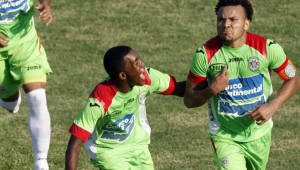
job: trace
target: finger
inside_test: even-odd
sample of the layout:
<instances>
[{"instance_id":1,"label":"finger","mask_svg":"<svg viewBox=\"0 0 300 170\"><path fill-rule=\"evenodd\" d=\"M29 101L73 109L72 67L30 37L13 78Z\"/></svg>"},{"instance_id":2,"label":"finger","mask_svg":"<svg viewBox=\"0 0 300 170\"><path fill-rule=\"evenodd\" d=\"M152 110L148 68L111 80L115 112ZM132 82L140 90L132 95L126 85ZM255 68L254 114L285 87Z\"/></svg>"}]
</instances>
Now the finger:
<instances>
[{"instance_id":1,"label":"finger","mask_svg":"<svg viewBox=\"0 0 300 170\"><path fill-rule=\"evenodd\" d=\"M267 120L264 120L256 122L258 125L263 125L266 121Z\"/></svg>"},{"instance_id":2,"label":"finger","mask_svg":"<svg viewBox=\"0 0 300 170\"><path fill-rule=\"evenodd\" d=\"M256 112L259 108L260 107L257 107L253 109L247 112L251 113Z\"/></svg>"},{"instance_id":3,"label":"finger","mask_svg":"<svg viewBox=\"0 0 300 170\"><path fill-rule=\"evenodd\" d=\"M48 22L46 24L47 27L51 22L52 24L53 17L52 19L52 15L51 15Z\"/></svg>"},{"instance_id":4,"label":"finger","mask_svg":"<svg viewBox=\"0 0 300 170\"><path fill-rule=\"evenodd\" d=\"M4 47L9 46L7 44L1 41L0 42L0 47Z\"/></svg>"},{"instance_id":5,"label":"finger","mask_svg":"<svg viewBox=\"0 0 300 170\"><path fill-rule=\"evenodd\" d=\"M7 41L10 40L10 39L5 36L6 35L0 34L0 38Z\"/></svg>"},{"instance_id":6,"label":"finger","mask_svg":"<svg viewBox=\"0 0 300 170\"><path fill-rule=\"evenodd\" d=\"M222 72L222 74L225 74L227 71L227 66L224 66Z\"/></svg>"},{"instance_id":7,"label":"finger","mask_svg":"<svg viewBox=\"0 0 300 170\"><path fill-rule=\"evenodd\" d=\"M255 120L263 120L263 118L260 114L257 114L253 116L252 114L252 119Z\"/></svg>"}]
</instances>

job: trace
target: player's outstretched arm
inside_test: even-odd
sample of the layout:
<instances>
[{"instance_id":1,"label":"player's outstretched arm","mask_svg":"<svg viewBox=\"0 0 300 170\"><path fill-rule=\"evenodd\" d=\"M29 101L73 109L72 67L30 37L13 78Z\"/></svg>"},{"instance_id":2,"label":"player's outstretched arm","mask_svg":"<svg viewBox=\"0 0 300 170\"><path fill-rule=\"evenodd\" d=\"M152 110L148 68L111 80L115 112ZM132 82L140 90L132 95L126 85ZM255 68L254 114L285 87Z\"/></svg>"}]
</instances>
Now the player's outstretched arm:
<instances>
[{"instance_id":1,"label":"player's outstretched arm","mask_svg":"<svg viewBox=\"0 0 300 170\"><path fill-rule=\"evenodd\" d=\"M205 81L201 83L197 84L189 80L186 81L186 87L184 95L184 104L189 108L197 107L201 106L206 103L208 99L222 91L228 86L229 81L228 76L229 78L229 75L227 71L227 67L225 66L222 72L216 75L214 80L213 81L209 87L206 81Z\"/></svg>"},{"instance_id":2,"label":"player's outstretched arm","mask_svg":"<svg viewBox=\"0 0 300 170\"><path fill-rule=\"evenodd\" d=\"M185 90L186 86L186 81L182 81L180 82L176 82L175 89L173 93L171 94L179 97L183 97L184 95Z\"/></svg>"},{"instance_id":3,"label":"player's outstretched arm","mask_svg":"<svg viewBox=\"0 0 300 170\"><path fill-rule=\"evenodd\" d=\"M289 80L285 80L275 98L270 102L262 105L250 111L249 110L250 114L247 118L248 119L250 118L257 121L257 124L261 125L263 124L270 119L273 115L281 106L283 104L294 94L296 93L296 92L300 87L300 79L298 75L295 76L295 77Z\"/></svg>"},{"instance_id":4,"label":"player's outstretched arm","mask_svg":"<svg viewBox=\"0 0 300 170\"><path fill-rule=\"evenodd\" d=\"M82 147L83 143L80 139L72 135L71 135L67 148L65 158L65 169L68 170L76 170L77 168L78 159L81 147Z\"/></svg>"},{"instance_id":5,"label":"player's outstretched arm","mask_svg":"<svg viewBox=\"0 0 300 170\"><path fill-rule=\"evenodd\" d=\"M40 0L40 4L38 4L35 8L35 9L40 11L40 13L39 18L41 22L47 21L46 25L48 26L51 22L52 22L53 18L50 6L50 0Z\"/></svg>"}]
</instances>

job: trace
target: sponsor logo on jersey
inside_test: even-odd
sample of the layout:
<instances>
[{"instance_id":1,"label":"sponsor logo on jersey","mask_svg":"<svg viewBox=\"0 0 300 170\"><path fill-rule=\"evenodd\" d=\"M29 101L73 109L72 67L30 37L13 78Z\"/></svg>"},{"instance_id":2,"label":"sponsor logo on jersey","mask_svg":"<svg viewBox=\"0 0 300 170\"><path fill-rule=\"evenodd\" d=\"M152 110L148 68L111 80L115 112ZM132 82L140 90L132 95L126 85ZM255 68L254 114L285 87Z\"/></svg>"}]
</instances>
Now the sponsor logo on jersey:
<instances>
[{"instance_id":1,"label":"sponsor logo on jersey","mask_svg":"<svg viewBox=\"0 0 300 170\"><path fill-rule=\"evenodd\" d=\"M226 64L224 63L216 63L211 65L207 68L211 71L214 72L221 72L223 69L225 65L226 67ZM228 65L227 68L228 70Z\"/></svg>"},{"instance_id":2,"label":"sponsor logo on jersey","mask_svg":"<svg viewBox=\"0 0 300 170\"><path fill-rule=\"evenodd\" d=\"M220 99L227 100L243 100L250 99L263 95L263 79L264 75L263 74L259 74L254 76L242 78L229 79L229 85L223 91L218 94L217 93L217 97Z\"/></svg>"},{"instance_id":3,"label":"sponsor logo on jersey","mask_svg":"<svg viewBox=\"0 0 300 170\"><path fill-rule=\"evenodd\" d=\"M111 115L117 115L122 113L122 111L118 110L116 110L112 112Z\"/></svg>"},{"instance_id":4,"label":"sponsor logo on jersey","mask_svg":"<svg viewBox=\"0 0 300 170\"><path fill-rule=\"evenodd\" d=\"M285 69L284 71L287 77L292 78L294 78L296 74L294 69L292 65L288 64Z\"/></svg>"},{"instance_id":5,"label":"sponsor logo on jersey","mask_svg":"<svg viewBox=\"0 0 300 170\"><path fill-rule=\"evenodd\" d=\"M231 58L230 57L229 62L237 62L244 61L244 59L242 58L235 57L237 58Z\"/></svg>"},{"instance_id":6,"label":"sponsor logo on jersey","mask_svg":"<svg viewBox=\"0 0 300 170\"><path fill-rule=\"evenodd\" d=\"M134 113L131 113L118 120L114 121L115 122L110 121L105 124L102 129L102 133L100 136L101 139L119 142L121 142L127 139L131 134L134 128L135 124L135 118Z\"/></svg>"},{"instance_id":7,"label":"sponsor logo on jersey","mask_svg":"<svg viewBox=\"0 0 300 170\"><path fill-rule=\"evenodd\" d=\"M241 117L243 116L249 111L265 103L265 101L264 96L261 96L261 97L254 101L255 102L243 103L234 103L222 102L222 100L219 104L219 113L223 115L233 116L237 117Z\"/></svg>"},{"instance_id":8,"label":"sponsor logo on jersey","mask_svg":"<svg viewBox=\"0 0 300 170\"><path fill-rule=\"evenodd\" d=\"M259 61L258 57L253 56L255 57L250 57L248 60L248 65L250 69L250 70L255 71L258 69L259 69L260 64Z\"/></svg>"},{"instance_id":9,"label":"sponsor logo on jersey","mask_svg":"<svg viewBox=\"0 0 300 170\"><path fill-rule=\"evenodd\" d=\"M2 93L6 93L7 91L7 90L4 86L0 86L0 92Z\"/></svg>"},{"instance_id":10,"label":"sponsor logo on jersey","mask_svg":"<svg viewBox=\"0 0 300 170\"><path fill-rule=\"evenodd\" d=\"M134 100L134 98L132 98L128 99L124 104L124 106L125 108L128 104L133 102Z\"/></svg>"},{"instance_id":11,"label":"sponsor logo on jersey","mask_svg":"<svg viewBox=\"0 0 300 170\"><path fill-rule=\"evenodd\" d=\"M30 1L28 0L9 0L11 1L5 0L1 0L0 3L0 23L7 22L11 22L22 12L26 13L29 11L30 7Z\"/></svg>"},{"instance_id":12,"label":"sponsor logo on jersey","mask_svg":"<svg viewBox=\"0 0 300 170\"><path fill-rule=\"evenodd\" d=\"M29 66L25 67L27 71L34 70L42 69L41 68L41 66L39 65L35 66Z\"/></svg>"},{"instance_id":13,"label":"sponsor logo on jersey","mask_svg":"<svg viewBox=\"0 0 300 170\"><path fill-rule=\"evenodd\" d=\"M263 80L264 75L263 74L259 74L254 76L242 78L238 78L229 80L229 84L225 89L225 90L221 92L216 96L220 99L219 104L219 113L225 115L229 115L239 117L244 115L248 111L253 109L256 107L265 103L264 93ZM251 101L252 98L252 102L242 102L246 100Z\"/></svg>"},{"instance_id":14,"label":"sponsor logo on jersey","mask_svg":"<svg viewBox=\"0 0 300 170\"><path fill-rule=\"evenodd\" d=\"M96 103L90 103L90 105L88 106L93 107L101 107Z\"/></svg>"}]
</instances>

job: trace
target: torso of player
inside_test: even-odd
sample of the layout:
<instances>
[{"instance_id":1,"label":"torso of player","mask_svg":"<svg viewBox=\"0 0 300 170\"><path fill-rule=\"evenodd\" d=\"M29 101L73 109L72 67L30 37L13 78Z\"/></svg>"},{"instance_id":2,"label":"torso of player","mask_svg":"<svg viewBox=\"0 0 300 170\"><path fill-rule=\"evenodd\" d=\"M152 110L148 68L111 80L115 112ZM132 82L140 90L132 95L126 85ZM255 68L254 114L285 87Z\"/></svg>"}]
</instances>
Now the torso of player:
<instances>
[{"instance_id":1,"label":"torso of player","mask_svg":"<svg viewBox=\"0 0 300 170\"><path fill-rule=\"evenodd\" d=\"M138 145L145 145L150 143L150 134L151 130L146 116L146 108L145 104L146 96L149 95L148 90L149 86L145 85L146 86L135 86L127 93L116 92L116 93L112 99L111 103L106 112L104 118L98 121L96 125L97 130L95 136L95 143L103 147L107 147L112 148L121 144L124 145L132 145L135 143Z\"/></svg>"},{"instance_id":2,"label":"torso of player","mask_svg":"<svg viewBox=\"0 0 300 170\"><path fill-rule=\"evenodd\" d=\"M231 48L222 44L214 51L212 56L210 56L209 49L205 49L208 55L207 78L209 83L213 80L215 76L223 70L224 66L226 66L229 74L229 85L222 91L212 98L209 102L209 117L211 121L210 126L215 128L211 128L211 133L216 134L220 130L227 133L228 132L235 137L235 135L243 134L246 139L249 135L253 133L253 129L259 128L253 120L246 120L245 118L249 113L247 112L267 102L272 94L272 89L269 71L269 65L266 53L266 39L255 36L252 42L248 41L246 44L239 48ZM249 37L254 35L248 34ZM215 41L219 41L216 38ZM238 136L237 139L241 139Z\"/></svg>"}]
</instances>

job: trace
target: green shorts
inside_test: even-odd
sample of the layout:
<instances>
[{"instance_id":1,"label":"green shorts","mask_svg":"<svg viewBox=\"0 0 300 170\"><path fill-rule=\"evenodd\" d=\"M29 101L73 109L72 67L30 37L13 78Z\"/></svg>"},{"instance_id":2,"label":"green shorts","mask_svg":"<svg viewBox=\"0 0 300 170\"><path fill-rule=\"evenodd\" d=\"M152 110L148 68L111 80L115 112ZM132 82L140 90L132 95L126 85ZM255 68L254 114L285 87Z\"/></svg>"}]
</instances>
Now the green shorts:
<instances>
[{"instance_id":1,"label":"green shorts","mask_svg":"<svg viewBox=\"0 0 300 170\"><path fill-rule=\"evenodd\" d=\"M271 140L271 130L266 135L256 140L248 142L239 142L231 140L218 137L211 135L211 146L215 161L217 165L220 170L265 170L268 160L270 148Z\"/></svg>"},{"instance_id":2,"label":"green shorts","mask_svg":"<svg viewBox=\"0 0 300 170\"><path fill-rule=\"evenodd\" d=\"M8 43L8 47L0 48L0 98L6 98L11 96L17 92L20 86L24 80L28 78L37 77L48 74L52 72L47 60L45 51L41 44L38 36L35 29L33 21L32 21L26 26L21 29L12 37ZM5 34L5 30L2 32Z\"/></svg>"},{"instance_id":3,"label":"green shorts","mask_svg":"<svg viewBox=\"0 0 300 170\"><path fill-rule=\"evenodd\" d=\"M95 155L96 159L91 159L91 163L95 165L97 167L102 169L103 170L154 170L154 168L152 158L147 145L143 147L134 147L130 148L126 147L120 147L116 149L108 149L98 148L99 152L98 153L97 151ZM91 152L90 154L91 150L88 150L90 158Z\"/></svg>"}]
</instances>

